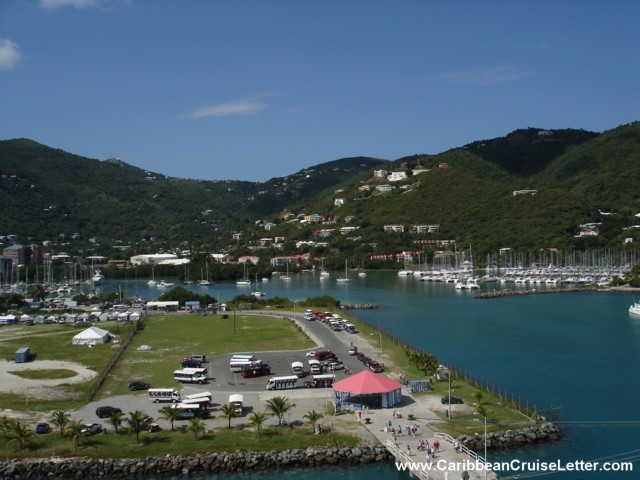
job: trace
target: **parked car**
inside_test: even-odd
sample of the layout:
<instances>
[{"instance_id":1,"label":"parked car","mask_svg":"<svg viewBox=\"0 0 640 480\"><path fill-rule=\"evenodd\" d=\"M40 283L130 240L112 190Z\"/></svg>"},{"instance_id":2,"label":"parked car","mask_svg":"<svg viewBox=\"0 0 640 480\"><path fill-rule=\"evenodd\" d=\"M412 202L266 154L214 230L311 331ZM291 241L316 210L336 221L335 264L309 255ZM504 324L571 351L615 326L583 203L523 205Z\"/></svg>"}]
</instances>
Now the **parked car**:
<instances>
[{"instance_id":1,"label":"parked car","mask_svg":"<svg viewBox=\"0 0 640 480\"><path fill-rule=\"evenodd\" d=\"M99 433L103 431L103 429L102 424L98 423L95 423L91 424L85 424L81 430L81 434L89 436L90 435L94 435Z\"/></svg>"},{"instance_id":2,"label":"parked car","mask_svg":"<svg viewBox=\"0 0 640 480\"><path fill-rule=\"evenodd\" d=\"M315 351L311 351L306 353L306 357L311 357L315 358L316 354L316 352Z\"/></svg>"},{"instance_id":3,"label":"parked car","mask_svg":"<svg viewBox=\"0 0 640 480\"><path fill-rule=\"evenodd\" d=\"M155 432L160 431L160 425L156 423L150 423L148 427L148 432L152 433Z\"/></svg>"},{"instance_id":4,"label":"parked car","mask_svg":"<svg viewBox=\"0 0 640 480\"><path fill-rule=\"evenodd\" d=\"M182 368L201 368L201 363L200 361L193 358L184 358L181 363Z\"/></svg>"},{"instance_id":5,"label":"parked car","mask_svg":"<svg viewBox=\"0 0 640 480\"><path fill-rule=\"evenodd\" d=\"M340 361L330 361L332 362L328 362L328 367L330 371L333 370L339 370L344 369L344 364Z\"/></svg>"},{"instance_id":6,"label":"parked car","mask_svg":"<svg viewBox=\"0 0 640 480\"><path fill-rule=\"evenodd\" d=\"M384 366L378 362L374 360L369 360L367 365L370 370L376 373L380 373L384 371Z\"/></svg>"},{"instance_id":7,"label":"parked car","mask_svg":"<svg viewBox=\"0 0 640 480\"><path fill-rule=\"evenodd\" d=\"M193 360L195 360L201 363L205 363L206 361L206 355L202 354L194 354L189 357ZM199 368L198 366L197 368Z\"/></svg>"},{"instance_id":8,"label":"parked car","mask_svg":"<svg viewBox=\"0 0 640 480\"><path fill-rule=\"evenodd\" d=\"M150 384L145 382L139 381L131 381L128 386L129 390L133 391L144 390L148 390L151 386Z\"/></svg>"},{"instance_id":9,"label":"parked car","mask_svg":"<svg viewBox=\"0 0 640 480\"><path fill-rule=\"evenodd\" d=\"M45 434L51 431L51 426L47 423L41 422L36 425L35 432L37 434Z\"/></svg>"},{"instance_id":10,"label":"parked car","mask_svg":"<svg viewBox=\"0 0 640 480\"><path fill-rule=\"evenodd\" d=\"M448 396L443 396L441 399L441 403L446 405L449 404L462 404L465 402L460 398L456 397L447 395Z\"/></svg>"},{"instance_id":11,"label":"parked car","mask_svg":"<svg viewBox=\"0 0 640 480\"><path fill-rule=\"evenodd\" d=\"M119 408L110 406L101 406L96 409L96 415L100 418L107 418L111 416L113 414L117 412L121 412L123 411Z\"/></svg>"},{"instance_id":12,"label":"parked car","mask_svg":"<svg viewBox=\"0 0 640 480\"><path fill-rule=\"evenodd\" d=\"M358 354L357 346L353 346L353 345L349 347L348 351L348 355L353 356Z\"/></svg>"}]
</instances>

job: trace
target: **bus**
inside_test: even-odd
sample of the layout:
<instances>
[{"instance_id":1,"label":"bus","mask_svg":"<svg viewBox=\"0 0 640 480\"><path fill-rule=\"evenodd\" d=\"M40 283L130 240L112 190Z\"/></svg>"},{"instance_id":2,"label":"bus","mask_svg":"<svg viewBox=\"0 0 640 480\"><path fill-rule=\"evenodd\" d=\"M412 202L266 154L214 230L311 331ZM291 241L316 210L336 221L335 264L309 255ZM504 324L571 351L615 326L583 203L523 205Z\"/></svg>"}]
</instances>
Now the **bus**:
<instances>
[{"instance_id":1,"label":"bus","mask_svg":"<svg viewBox=\"0 0 640 480\"><path fill-rule=\"evenodd\" d=\"M231 356L231 361L236 361L240 360L241 361L243 360L255 362L259 362L259 361L254 355L250 354L235 354Z\"/></svg>"},{"instance_id":2,"label":"bus","mask_svg":"<svg viewBox=\"0 0 640 480\"><path fill-rule=\"evenodd\" d=\"M335 374L323 374L321 375L314 375L313 378L314 386L317 388L327 388L332 386L335 379Z\"/></svg>"},{"instance_id":3,"label":"bus","mask_svg":"<svg viewBox=\"0 0 640 480\"><path fill-rule=\"evenodd\" d=\"M297 388L298 377L294 375L293 376L273 377L269 379L266 387L268 391L269 390L293 389Z\"/></svg>"},{"instance_id":4,"label":"bus","mask_svg":"<svg viewBox=\"0 0 640 480\"><path fill-rule=\"evenodd\" d=\"M179 402L181 398L180 396L180 392L172 388L150 388L147 393L148 393L148 399L152 400L156 403L161 402Z\"/></svg>"},{"instance_id":5,"label":"bus","mask_svg":"<svg viewBox=\"0 0 640 480\"><path fill-rule=\"evenodd\" d=\"M233 373L237 372L241 372L245 369L248 369L256 366L259 362L252 361L248 360L232 360L230 363L230 371Z\"/></svg>"},{"instance_id":6,"label":"bus","mask_svg":"<svg viewBox=\"0 0 640 480\"><path fill-rule=\"evenodd\" d=\"M185 371L206 376L207 372L207 369L202 367L199 368L195 367L183 367L182 370Z\"/></svg>"},{"instance_id":7,"label":"bus","mask_svg":"<svg viewBox=\"0 0 640 480\"><path fill-rule=\"evenodd\" d=\"M201 373L197 372L193 372L188 370L175 370L174 373L174 380L183 383L195 383L202 384L208 381L207 377Z\"/></svg>"},{"instance_id":8,"label":"bus","mask_svg":"<svg viewBox=\"0 0 640 480\"><path fill-rule=\"evenodd\" d=\"M191 403L180 403L172 405L172 408L179 410L175 420L189 420L196 417L207 418L209 417L208 409L201 409L197 404Z\"/></svg>"},{"instance_id":9,"label":"bus","mask_svg":"<svg viewBox=\"0 0 640 480\"><path fill-rule=\"evenodd\" d=\"M212 393L208 391L204 391L206 392L201 392L193 394L187 395L183 398L182 403L198 403L201 407L203 406L207 407L211 404L212 400Z\"/></svg>"},{"instance_id":10,"label":"bus","mask_svg":"<svg viewBox=\"0 0 640 480\"><path fill-rule=\"evenodd\" d=\"M270 365L265 363L252 363L251 365L247 365L242 367L241 372L241 376L245 378L250 378L262 376L271 374Z\"/></svg>"}]
</instances>

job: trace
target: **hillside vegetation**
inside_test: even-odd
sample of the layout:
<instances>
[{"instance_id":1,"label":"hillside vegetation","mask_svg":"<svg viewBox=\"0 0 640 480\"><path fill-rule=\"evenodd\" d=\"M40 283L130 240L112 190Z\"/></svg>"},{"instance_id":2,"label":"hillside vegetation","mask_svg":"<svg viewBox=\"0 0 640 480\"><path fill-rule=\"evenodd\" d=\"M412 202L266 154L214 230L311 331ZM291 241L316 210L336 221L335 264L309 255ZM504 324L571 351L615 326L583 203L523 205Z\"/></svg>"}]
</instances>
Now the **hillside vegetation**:
<instances>
[{"instance_id":1,"label":"hillside vegetation","mask_svg":"<svg viewBox=\"0 0 640 480\"><path fill-rule=\"evenodd\" d=\"M317 230L353 227L348 235L333 234L316 253L353 253L392 252L398 249L416 249L416 242L454 240L461 246L471 245L480 254L504 247L516 249L622 247L626 238L638 238L635 215L640 211L640 123L634 122L600 134L581 130L545 130L532 128L517 130L501 138L475 142L437 155L414 155L392 161L363 157L335 160L261 183L222 180L208 181L174 178L136 168L116 159L102 161L84 158L25 139L0 141L0 200L3 206L0 235L18 234L21 240L55 240L78 233L82 239L97 238L99 243L132 245L142 253L155 249L146 242L159 242L165 245L208 244L214 251L227 246L239 254L260 237L286 236L285 250L294 250L295 240L320 241ZM406 172L407 178L394 182L374 175L374 170ZM438 225L432 233L411 233L414 225ZM405 233L384 232L384 225L404 225ZM579 236L588 223L599 235ZM513 195L516 190L536 190L535 195ZM234 232L243 232L242 243L231 239ZM318 223L300 220L314 213ZM386 183L392 190L383 192L375 188ZM269 232L262 226L271 223Z\"/></svg>"}]
</instances>

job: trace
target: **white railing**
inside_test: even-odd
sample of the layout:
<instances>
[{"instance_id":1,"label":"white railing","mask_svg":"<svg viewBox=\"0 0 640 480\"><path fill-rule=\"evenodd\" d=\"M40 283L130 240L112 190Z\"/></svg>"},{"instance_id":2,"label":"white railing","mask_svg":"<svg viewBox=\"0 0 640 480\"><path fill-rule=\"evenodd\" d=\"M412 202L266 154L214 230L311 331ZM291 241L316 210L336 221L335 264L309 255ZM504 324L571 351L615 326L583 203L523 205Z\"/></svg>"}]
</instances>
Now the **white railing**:
<instances>
[{"instance_id":1,"label":"white railing","mask_svg":"<svg viewBox=\"0 0 640 480\"><path fill-rule=\"evenodd\" d=\"M462 443L458 442L459 446L459 451L466 454L475 461L484 465L486 461L484 457L481 456L474 451L463 445ZM433 438L442 439L453 445L456 440L448 434L443 432L435 432Z\"/></svg>"},{"instance_id":2,"label":"white railing","mask_svg":"<svg viewBox=\"0 0 640 480\"><path fill-rule=\"evenodd\" d=\"M431 478L426 470L421 466L419 462L415 462L408 454L404 452L390 439L387 442L387 447L392 453L396 459L406 464L407 466L407 470L411 474L415 476L426 480L430 480ZM410 465L413 468L409 468Z\"/></svg>"}]
</instances>

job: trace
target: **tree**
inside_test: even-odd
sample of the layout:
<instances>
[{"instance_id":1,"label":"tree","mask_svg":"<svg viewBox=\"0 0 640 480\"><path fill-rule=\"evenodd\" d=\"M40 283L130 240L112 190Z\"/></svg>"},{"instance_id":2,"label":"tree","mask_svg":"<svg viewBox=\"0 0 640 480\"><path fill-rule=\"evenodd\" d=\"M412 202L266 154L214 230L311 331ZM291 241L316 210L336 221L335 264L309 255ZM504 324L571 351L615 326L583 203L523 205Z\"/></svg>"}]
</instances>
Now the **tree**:
<instances>
[{"instance_id":1,"label":"tree","mask_svg":"<svg viewBox=\"0 0 640 480\"><path fill-rule=\"evenodd\" d=\"M407 356L409 363L414 365L420 370L424 372L425 376L433 375L438 369L439 363L434 355L426 353L413 351L408 349L404 351Z\"/></svg>"},{"instance_id":2,"label":"tree","mask_svg":"<svg viewBox=\"0 0 640 480\"><path fill-rule=\"evenodd\" d=\"M262 430L262 427L267 418L267 414L260 412L255 412L249 416L249 423L255 427L257 436L259 436Z\"/></svg>"},{"instance_id":3,"label":"tree","mask_svg":"<svg viewBox=\"0 0 640 480\"><path fill-rule=\"evenodd\" d=\"M136 443L139 443L139 436L142 431L146 430L151 422L151 417L148 417L143 411L137 410L133 412L129 412L129 417L125 419L127 423L131 432L135 433L136 437Z\"/></svg>"},{"instance_id":4,"label":"tree","mask_svg":"<svg viewBox=\"0 0 640 480\"><path fill-rule=\"evenodd\" d=\"M46 298L47 294L47 290L45 288L42 284L35 284L30 286L29 286L27 290L27 294L35 301L42 301Z\"/></svg>"},{"instance_id":5,"label":"tree","mask_svg":"<svg viewBox=\"0 0 640 480\"><path fill-rule=\"evenodd\" d=\"M67 426L71 420L70 414L61 410L57 410L51 415L50 420L52 424L59 428L60 432L60 436L64 436L65 431Z\"/></svg>"},{"instance_id":6,"label":"tree","mask_svg":"<svg viewBox=\"0 0 640 480\"><path fill-rule=\"evenodd\" d=\"M159 411L161 418L166 420L171 423L171 430L174 431L174 423L177 418L179 410L169 405L168 406L162 407Z\"/></svg>"},{"instance_id":7,"label":"tree","mask_svg":"<svg viewBox=\"0 0 640 480\"><path fill-rule=\"evenodd\" d=\"M115 433L117 434L119 428L122 424L124 420L124 415L122 412L116 411L114 411L106 421L111 424L114 428Z\"/></svg>"},{"instance_id":8,"label":"tree","mask_svg":"<svg viewBox=\"0 0 640 480\"><path fill-rule=\"evenodd\" d=\"M287 397L277 396L266 402L266 407L272 414L278 418L278 426L281 426L284 415L296 405L291 403Z\"/></svg>"},{"instance_id":9,"label":"tree","mask_svg":"<svg viewBox=\"0 0 640 480\"><path fill-rule=\"evenodd\" d=\"M0 418L0 430L5 438L8 438L9 432L12 422L12 420L11 420L5 416L1 417Z\"/></svg>"},{"instance_id":10,"label":"tree","mask_svg":"<svg viewBox=\"0 0 640 480\"><path fill-rule=\"evenodd\" d=\"M81 437L82 437L82 431L84 427L82 420L69 420L66 425L66 433L70 438L70 439L74 444L76 452L77 452Z\"/></svg>"},{"instance_id":11,"label":"tree","mask_svg":"<svg viewBox=\"0 0 640 480\"><path fill-rule=\"evenodd\" d=\"M204 422L200 418L194 417L189 420L189 424L188 429L193 432L194 432L195 437L196 442L200 435L206 432L206 426Z\"/></svg>"},{"instance_id":12,"label":"tree","mask_svg":"<svg viewBox=\"0 0 640 480\"><path fill-rule=\"evenodd\" d=\"M318 421L324 417L321 413L316 412L315 410L312 410L302 417L308 419L312 426L312 432L315 433L316 429L316 425Z\"/></svg>"},{"instance_id":13,"label":"tree","mask_svg":"<svg viewBox=\"0 0 640 480\"><path fill-rule=\"evenodd\" d=\"M33 430L28 426L19 421L13 421L9 424L7 432L8 432L9 443L16 443L21 451L30 440L34 434Z\"/></svg>"},{"instance_id":14,"label":"tree","mask_svg":"<svg viewBox=\"0 0 640 480\"><path fill-rule=\"evenodd\" d=\"M474 391L473 395L476 400L480 406L483 396L483 392L480 390L478 389Z\"/></svg>"},{"instance_id":15,"label":"tree","mask_svg":"<svg viewBox=\"0 0 640 480\"><path fill-rule=\"evenodd\" d=\"M235 415L235 411L234 406L230 403L226 403L220 407L220 411L222 412L223 416L223 418L228 419L228 428L231 428L231 420Z\"/></svg>"}]
</instances>

